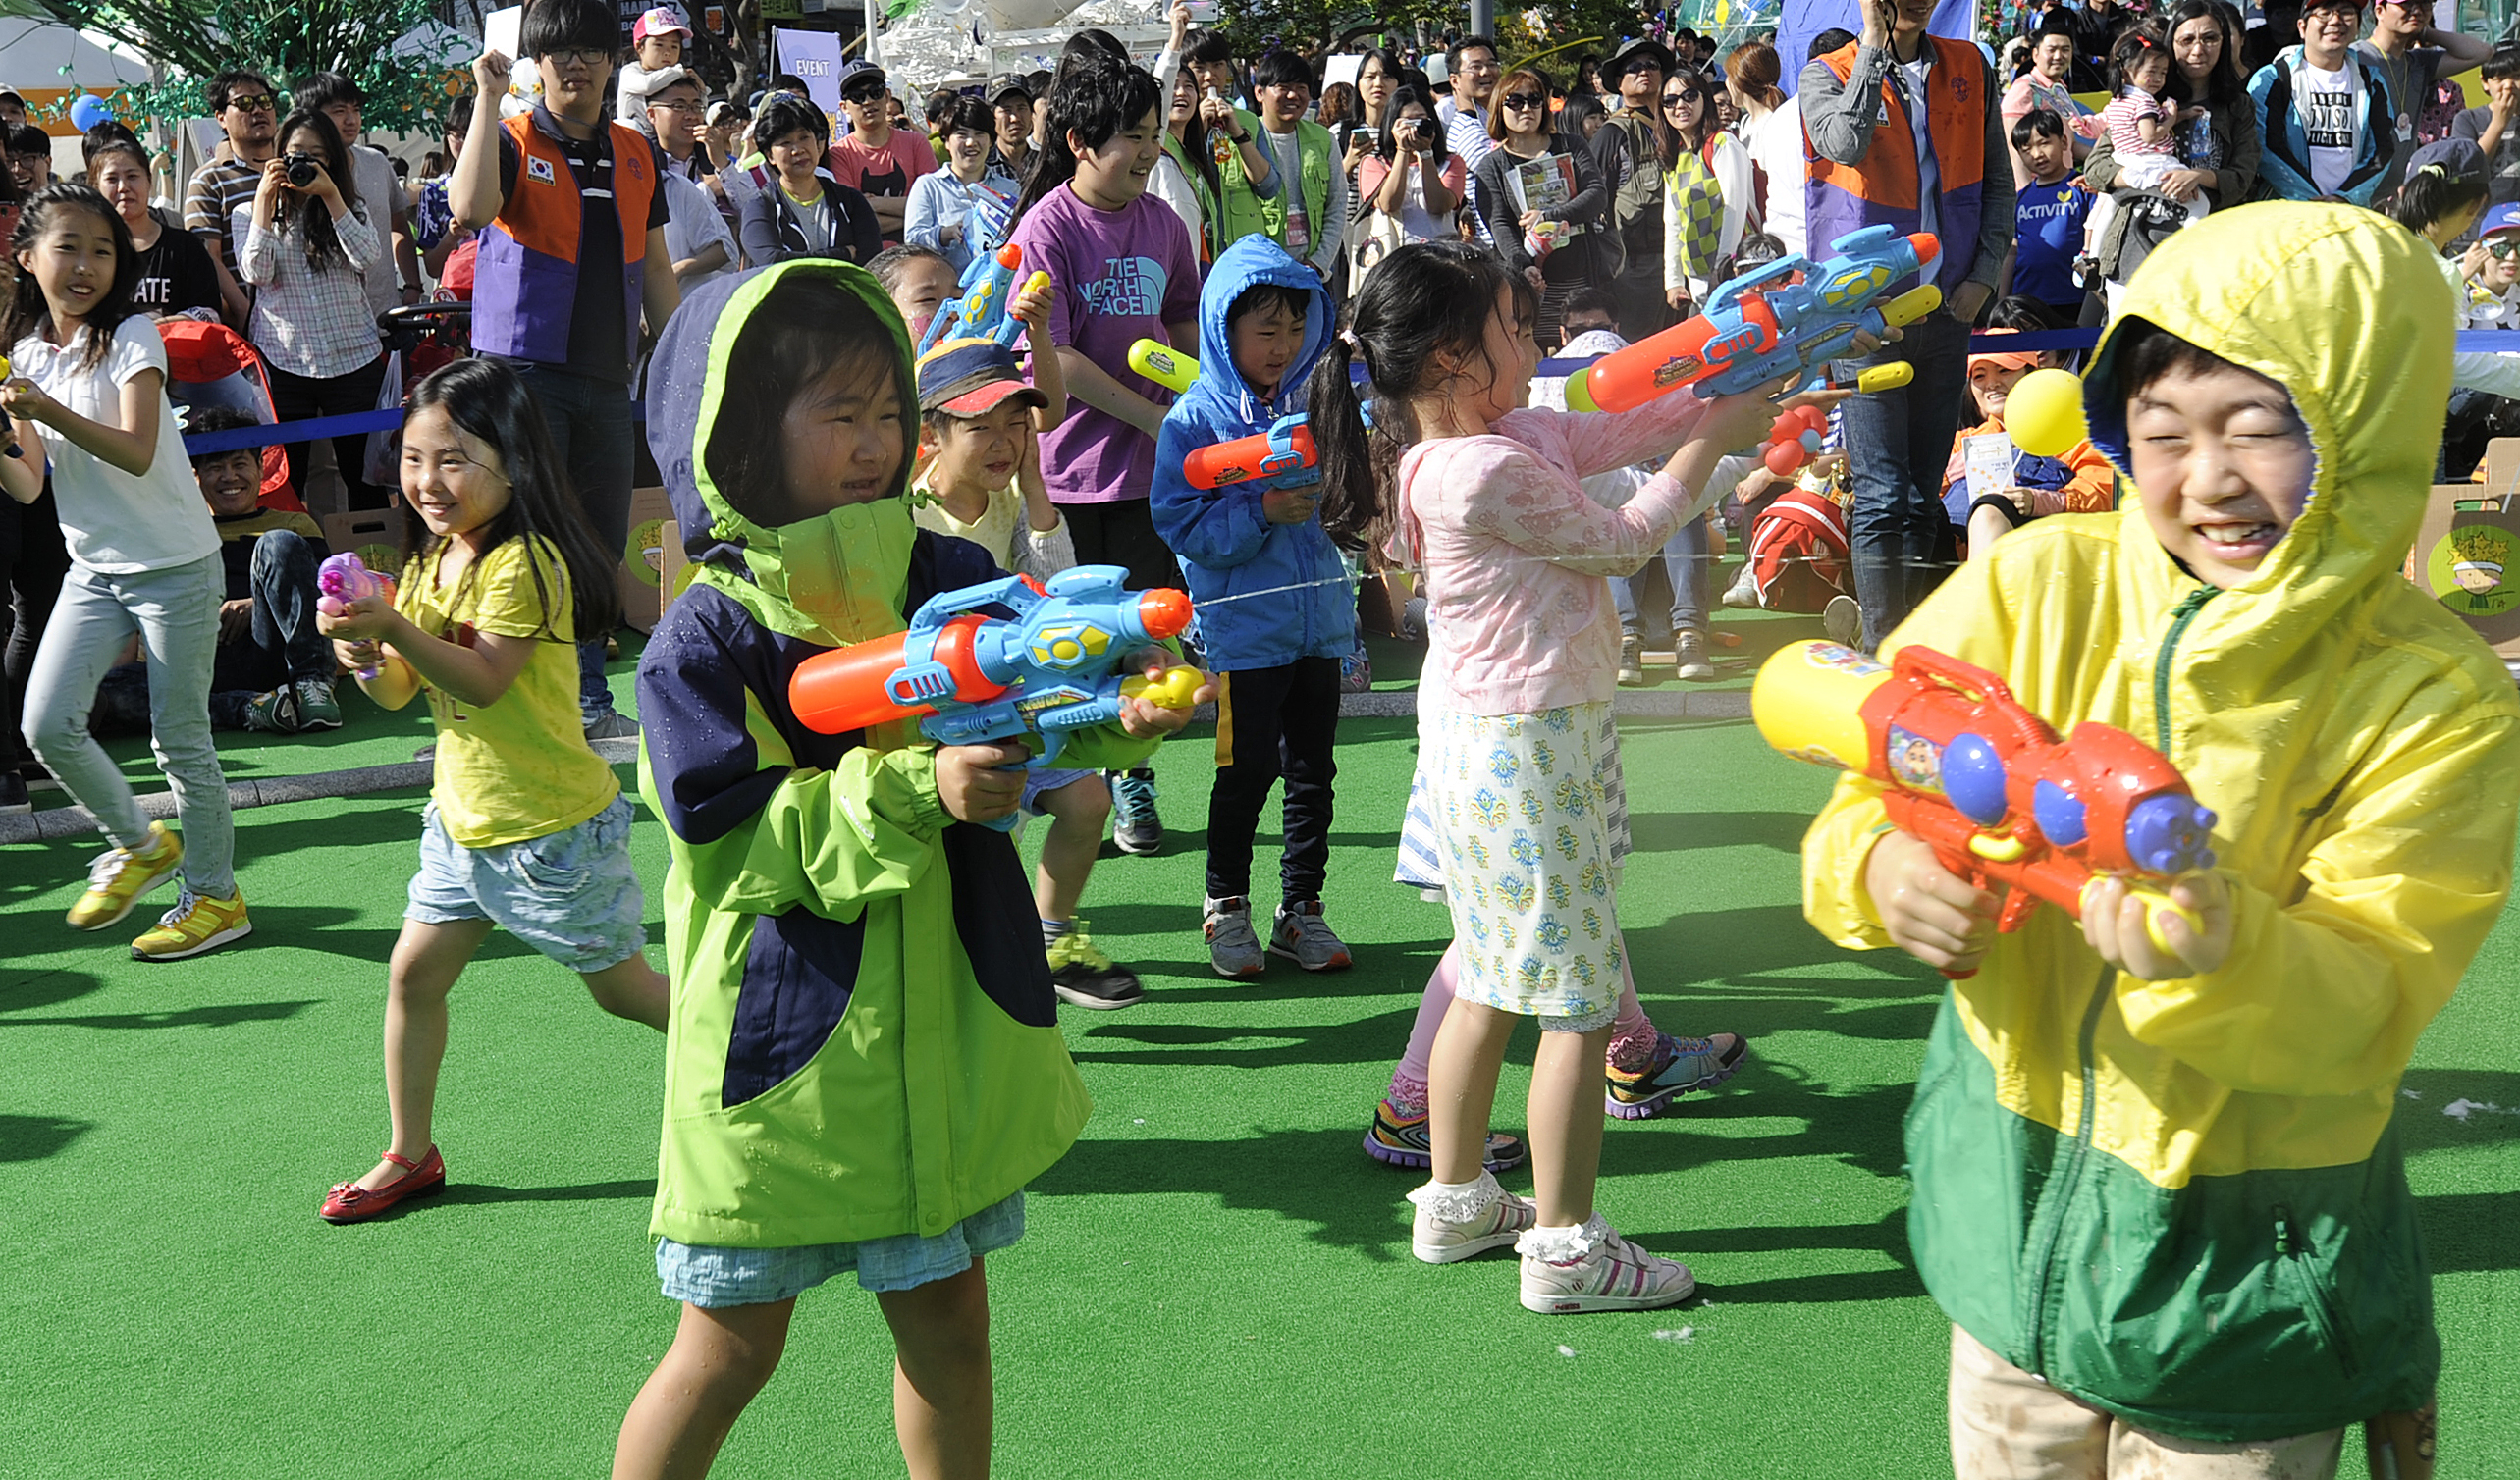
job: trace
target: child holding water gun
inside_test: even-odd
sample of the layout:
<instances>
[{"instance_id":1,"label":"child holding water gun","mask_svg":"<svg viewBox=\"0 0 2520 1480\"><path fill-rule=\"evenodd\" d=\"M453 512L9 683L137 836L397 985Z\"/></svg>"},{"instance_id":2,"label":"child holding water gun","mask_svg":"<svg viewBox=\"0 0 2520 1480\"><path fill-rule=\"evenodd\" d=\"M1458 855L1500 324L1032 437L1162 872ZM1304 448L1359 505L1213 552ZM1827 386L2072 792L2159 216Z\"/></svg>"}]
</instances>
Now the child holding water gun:
<instances>
[{"instance_id":1,"label":"child holding water gun","mask_svg":"<svg viewBox=\"0 0 2520 1480\"><path fill-rule=\"evenodd\" d=\"M1420 742L1456 934L1445 958L1457 983L1429 1063L1431 1182L1412 1193L1416 1256L1441 1264L1512 1243L1522 1252L1521 1302L1536 1312L1654 1308L1686 1300L1695 1285L1685 1265L1640 1250L1614 1233L1593 1207L1603 1122L1595 1088L1629 975L1616 916L1602 731L1614 686L1619 635L1605 577L1636 570L1697 507L1719 457L1764 440L1777 418L1772 386L1708 401L1686 390L1617 415L1523 409L1538 356L1535 291L1477 247L1422 242L1393 251L1367 281L1353 322L1313 380L1313 418L1332 529L1391 528L1390 553L1423 576L1431 646L1421 682ZM1489 1116L1505 1047L1520 1018L1538 1017L1542 1033L1528 1102L1534 1199L1507 1194L1485 1168ZM1671 460L1620 508L1592 504L1577 480L1657 454ZM1349 370L1361 357L1372 383L1374 429L1369 447Z\"/></svg>"},{"instance_id":2,"label":"child holding water gun","mask_svg":"<svg viewBox=\"0 0 2520 1480\"><path fill-rule=\"evenodd\" d=\"M823 651L896 633L931 597L1001 576L980 547L918 528L903 496L911 471L910 412L919 402L905 328L873 276L853 266L807 258L700 288L667 327L649 383L646 426L697 573L651 637L638 676L649 800L668 829L666 904L673 991L659 1185L652 1225L664 1295L683 1304L673 1344L626 1414L616 1454L617 1478L699 1474L777 1363L797 1295L851 1269L892 1326L895 1423L912 1477L985 1474L992 1416L985 1256L1022 1236L1025 1185L1066 1153L1091 1109L1055 1023L1055 998L1012 841L983 824L1011 815L1024 787L1022 743L936 747L905 721L831 736L806 728L789 704L790 675ZM1087 766L1135 765L1190 714L1125 699L1120 723L1075 732L1064 755Z\"/></svg>"},{"instance_id":3,"label":"child holding water gun","mask_svg":"<svg viewBox=\"0 0 2520 1480\"><path fill-rule=\"evenodd\" d=\"M2375 1474L2429 1475L2429 1404L2441 1354L2393 1110L2412 1050L2500 913L2509 887L2520 773L2520 703L2501 664L2460 621L2398 574L2429 484L2433 425L2449 387L2449 292L2417 238L2358 207L2281 203L2218 214L2171 238L2138 269L2085 377L2090 437L2140 494L2115 514L2044 519L1955 573L1882 647L1927 646L1993 671L2060 732L2088 720L2125 727L2165 755L2214 814L2218 867L2170 887L2195 923L2148 912L2116 878L2091 885L2080 922L2039 907L2013 934L1993 931L1997 901L1942 869L1928 846L1888 827L1878 783L1847 776L1803 844L1806 914L1823 934L1850 949L1895 945L1959 978L1946 992L1906 1122L1910 1241L1925 1284L1954 1322L1949 1413L1960 1475L2263 1477L2334 1474L2344 1425L2365 1421Z\"/></svg>"},{"instance_id":4,"label":"child holding water gun","mask_svg":"<svg viewBox=\"0 0 2520 1480\"><path fill-rule=\"evenodd\" d=\"M1254 235L1230 245L1211 268L1200 300L1200 376L1164 417L1156 448L1152 507L1157 530L1178 556L1198 609L1200 641L1220 688L1203 920L1213 972L1223 978L1256 978L1273 953L1313 973L1347 969L1352 952L1325 923L1320 897L1329 855L1341 660L1356 648L1356 598L1339 551L1318 522L1318 467L1202 490L1185 477L1184 460L1200 449L1265 433L1280 416L1300 412L1304 387L1331 338L1329 298L1318 275L1265 236ZM1281 895L1264 950L1252 925L1249 892L1254 834L1269 792L1282 776L1285 789Z\"/></svg>"},{"instance_id":5,"label":"child holding water gun","mask_svg":"<svg viewBox=\"0 0 2520 1480\"><path fill-rule=\"evenodd\" d=\"M445 365L414 388L402 436L402 495L427 533L391 603L381 593L348 601L316 621L371 699L397 710L425 693L437 733L432 798L423 815L420 862L390 966L384 1050L393 1139L375 1168L330 1189L319 1215L336 1224L365 1221L446 1186L446 1164L430 1134L436 1089L448 1037L448 998L459 975L495 927L503 927L576 974L607 1013L664 1031L668 983L644 959L643 896L626 848L632 813L609 765L590 749L577 715L574 633L605 629L616 615L614 569L572 499L538 406L516 375L496 359L476 358Z\"/></svg>"},{"instance_id":6,"label":"child holding water gun","mask_svg":"<svg viewBox=\"0 0 2520 1480\"><path fill-rule=\"evenodd\" d=\"M166 386L167 354L150 318L130 301L135 260L127 226L103 196L81 184L48 185L24 206L11 239L16 271L0 339L11 364L0 390L15 454L0 454L0 489L21 505L41 498L48 466L72 563L27 677L24 725L31 749L74 798L89 809L113 845L91 863L88 886L66 917L76 929L100 930L126 918L141 895L180 871L178 903L131 946L137 959L167 961L197 955L248 934L252 927L233 873L233 834L226 784L207 712L224 585L218 536L191 478ZM146 819L120 768L90 735L87 720L99 684L134 635L147 661L153 751L176 800L181 833Z\"/></svg>"}]
</instances>

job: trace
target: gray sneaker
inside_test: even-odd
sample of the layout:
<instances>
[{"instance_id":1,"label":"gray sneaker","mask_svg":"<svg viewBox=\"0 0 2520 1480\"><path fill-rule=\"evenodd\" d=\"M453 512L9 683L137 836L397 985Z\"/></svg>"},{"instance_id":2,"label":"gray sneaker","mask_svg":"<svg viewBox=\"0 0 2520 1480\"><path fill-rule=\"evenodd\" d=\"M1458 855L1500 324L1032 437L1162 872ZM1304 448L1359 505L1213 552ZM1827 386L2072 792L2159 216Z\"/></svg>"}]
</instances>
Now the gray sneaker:
<instances>
[{"instance_id":1,"label":"gray sneaker","mask_svg":"<svg viewBox=\"0 0 2520 1480\"><path fill-rule=\"evenodd\" d=\"M1845 646L1854 646L1862 635L1862 617L1860 606L1854 598L1840 594L1827 603L1822 613L1823 627L1830 641Z\"/></svg>"},{"instance_id":2,"label":"gray sneaker","mask_svg":"<svg viewBox=\"0 0 2520 1480\"><path fill-rule=\"evenodd\" d=\"M1704 633L1686 629L1675 637L1676 676L1682 680L1696 682L1712 681L1720 675L1708 655Z\"/></svg>"},{"instance_id":3,"label":"gray sneaker","mask_svg":"<svg viewBox=\"0 0 2520 1480\"><path fill-rule=\"evenodd\" d=\"M610 709L584 727L584 736L589 741L633 738L640 737L641 731L638 721Z\"/></svg>"},{"instance_id":4,"label":"gray sneaker","mask_svg":"<svg viewBox=\"0 0 2520 1480\"><path fill-rule=\"evenodd\" d=\"M289 682L253 697L246 703L246 727L255 731L289 734L341 727L341 714L330 683L321 679L309 678Z\"/></svg>"},{"instance_id":5,"label":"gray sneaker","mask_svg":"<svg viewBox=\"0 0 2520 1480\"><path fill-rule=\"evenodd\" d=\"M1344 970L1352 965L1352 955L1342 940L1324 924L1320 902L1316 900L1281 907L1275 917L1268 952L1292 959L1305 971L1316 973Z\"/></svg>"},{"instance_id":6,"label":"gray sneaker","mask_svg":"<svg viewBox=\"0 0 2520 1480\"><path fill-rule=\"evenodd\" d=\"M1617 685L1631 687L1643 686L1647 679L1642 667L1640 638L1633 634L1623 636L1616 678Z\"/></svg>"},{"instance_id":7,"label":"gray sneaker","mask_svg":"<svg viewBox=\"0 0 2520 1480\"><path fill-rule=\"evenodd\" d=\"M1265 955L1252 925L1249 901L1243 897L1206 900L1204 931L1210 952L1212 969L1218 976L1230 978L1246 978L1260 976L1265 968Z\"/></svg>"}]
</instances>

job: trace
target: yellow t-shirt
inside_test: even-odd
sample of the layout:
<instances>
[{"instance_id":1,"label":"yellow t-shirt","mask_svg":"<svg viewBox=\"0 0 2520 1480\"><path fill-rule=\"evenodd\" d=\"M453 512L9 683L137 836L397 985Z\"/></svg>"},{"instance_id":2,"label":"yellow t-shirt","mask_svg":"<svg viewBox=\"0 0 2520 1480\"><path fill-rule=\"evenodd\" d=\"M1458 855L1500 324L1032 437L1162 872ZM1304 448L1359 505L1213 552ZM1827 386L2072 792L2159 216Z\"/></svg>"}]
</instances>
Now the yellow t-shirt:
<instances>
[{"instance_id":1,"label":"yellow t-shirt","mask_svg":"<svg viewBox=\"0 0 2520 1480\"><path fill-rule=\"evenodd\" d=\"M474 633L542 639L507 693L486 708L462 705L433 686L425 686L438 735L433 791L442 823L456 843L474 849L509 845L563 830L596 816L619 793L614 770L585 742L579 716L570 583L566 566L549 541L535 540L536 558L528 562L526 541L510 539L479 557L447 587L437 580L444 545L400 586L399 610L423 631L470 648Z\"/></svg>"}]
</instances>

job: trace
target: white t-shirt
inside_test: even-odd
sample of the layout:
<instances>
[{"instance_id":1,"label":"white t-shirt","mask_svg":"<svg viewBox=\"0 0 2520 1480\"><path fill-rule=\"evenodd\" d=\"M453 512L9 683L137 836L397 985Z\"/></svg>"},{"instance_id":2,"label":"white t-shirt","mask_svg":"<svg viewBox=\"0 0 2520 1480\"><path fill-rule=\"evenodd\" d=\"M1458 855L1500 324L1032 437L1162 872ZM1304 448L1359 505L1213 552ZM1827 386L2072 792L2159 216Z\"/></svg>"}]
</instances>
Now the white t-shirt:
<instances>
[{"instance_id":1,"label":"white t-shirt","mask_svg":"<svg viewBox=\"0 0 2520 1480\"><path fill-rule=\"evenodd\" d=\"M174 409L161 388L156 397L159 420L154 462L138 477L112 467L50 427L16 422L19 432L35 431L49 460L60 521L73 561L100 574L129 574L181 566L218 554L220 541L191 473ZM111 425L120 424L121 386L147 370L166 373L168 361L160 335L147 315L134 314L119 324L111 349L95 366L82 370L75 367L89 331L83 330L70 347L56 347L34 334L21 340L10 351L13 368L74 413Z\"/></svg>"},{"instance_id":2,"label":"white t-shirt","mask_svg":"<svg viewBox=\"0 0 2520 1480\"><path fill-rule=\"evenodd\" d=\"M2335 71L2323 71L2303 60L2293 78L2295 106L2301 118L2314 185L2325 194L2338 191L2354 167L2365 102L2361 78L2349 55L2346 67Z\"/></svg>"},{"instance_id":3,"label":"white t-shirt","mask_svg":"<svg viewBox=\"0 0 2520 1480\"><path fill-rule=\"evenodd\" d=\"M1763 200L1765 231L1778 238L1790 253L1801 254L1806 248L1805 206L1806 159L1804 155L1800 98L1793 97L1751 126L1744 141L1752 159L1766 180Z\"/></svg>"},{"instance_id":4,"label":"white t-shirt","mask_svg":"<svg viewBox=\"0 0 2520 1480\"><path fill-rule=\"evenodd\" d=\"M401 273L391 241L392 220L402 199L402 185L385 153L363 144L351 147L353 182L362 207L379 239L379 251L363 278L372 313L382 313L401 304Z\"/></svg>"}]
</instances>

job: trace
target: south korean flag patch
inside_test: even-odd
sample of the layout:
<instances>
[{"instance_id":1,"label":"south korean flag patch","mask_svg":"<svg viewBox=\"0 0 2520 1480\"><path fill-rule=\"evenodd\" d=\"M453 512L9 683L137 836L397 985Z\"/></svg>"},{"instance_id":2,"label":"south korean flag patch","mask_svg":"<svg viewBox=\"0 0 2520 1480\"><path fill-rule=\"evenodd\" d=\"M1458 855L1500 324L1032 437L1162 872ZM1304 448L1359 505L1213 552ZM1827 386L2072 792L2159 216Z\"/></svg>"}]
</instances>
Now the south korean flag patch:
<instances>
[{"instance_id":1,"label":"south korean flag patch","mask_svg":"<svg viewBox=\"0 0 2520 1480\"><path fill-rule=\"evenodd\" d=\"M525 175L528 180L547 185L557 184L554 166L549 160L538 157L528 156L525 160Z\"/></svg>"}]
</instances>

